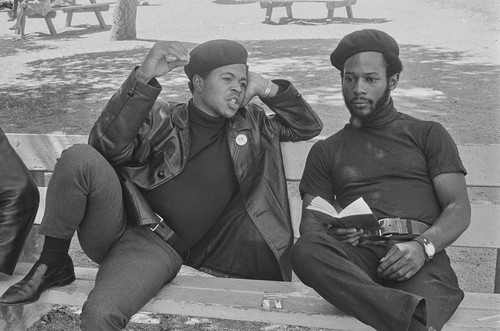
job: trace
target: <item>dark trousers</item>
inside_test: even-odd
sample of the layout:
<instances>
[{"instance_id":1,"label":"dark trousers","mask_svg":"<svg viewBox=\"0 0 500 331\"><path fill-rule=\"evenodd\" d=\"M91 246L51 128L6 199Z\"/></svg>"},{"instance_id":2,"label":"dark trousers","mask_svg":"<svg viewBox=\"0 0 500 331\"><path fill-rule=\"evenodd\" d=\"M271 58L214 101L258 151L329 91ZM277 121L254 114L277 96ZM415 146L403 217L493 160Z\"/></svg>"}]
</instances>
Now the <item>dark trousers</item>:
<instances>
[{"instance_id":1,"label":"dark trousers","mask_svg":"<svg viewBox=\"0 0 500 331\"><path fill-rule=\"evenodd\" d=\"M83 307L81 318L81 330L120 330L124 328L133 314L140 310L163 286L175 277L182 265L182 260L172 247L164 242L147 227L132 227L128 225L123 203L121 186L115 171L102 155L89 145L75 145L62 153L49 183L46 201L47 205L40 231L44 235L62 239L71 239L76 230L82 249L92 260L100 264L94 287Z\"/></svg>"},{"instance_id":2,"label":"dark trousers","mask_svg":"<svg viewBox=\"0 0 500 331\"><path fill-rule=\"evenodd\" d=\"M362 241L356 246L342 243L325 233L312 233L301 236L292 249L292 268L302 282L316 290L320 295L339 309L378 330L425 330L429 327L440 330L462 301L464 294L459 288L456 276L450 265L450 261L445 251L438 252L431 261L426 262L420 271L407 281L399 282L383 280L378 277L376 271L380 260L391 247L398 242L397 236L387 240L377 237Z\"/></svg>"}]
</instances>

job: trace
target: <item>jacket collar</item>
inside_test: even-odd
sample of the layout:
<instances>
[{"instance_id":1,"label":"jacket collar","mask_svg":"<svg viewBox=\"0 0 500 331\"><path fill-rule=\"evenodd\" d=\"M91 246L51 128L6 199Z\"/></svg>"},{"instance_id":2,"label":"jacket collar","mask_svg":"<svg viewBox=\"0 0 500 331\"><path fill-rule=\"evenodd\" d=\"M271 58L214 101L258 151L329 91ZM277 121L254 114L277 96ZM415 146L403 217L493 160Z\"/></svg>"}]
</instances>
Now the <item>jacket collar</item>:
<instances>
[{"instance_id":1,"label":"jacket collar","mask_svg":"<svg viewBox=\"0 0 500 331\"><path fill-rule=\"evenodd\" d=\"M189 105L192 101L192 99L190 99L188 103L179 104L175 106L174 107L172 113L172 120L177 127L183 130L187 128L188 128L189 116Z\"/></svg>"},{"instance_id":2,"label":"jacket collar","mask_svg":"<svg viewBox=\"0 0 500 331\"><path fill-rule=\"evenodd\" d=\"M172 115L172 120L178 128L183 130L188 128L189 118L189 109L192 99L190 99L188 103L180 104L176 105L173 110ZM250 122L241 114L247 111L246 107L241 107L237 112L230 120L229 126L233 129L242 130L248 130L252 128Z\"/></svg>"}]
</instances>

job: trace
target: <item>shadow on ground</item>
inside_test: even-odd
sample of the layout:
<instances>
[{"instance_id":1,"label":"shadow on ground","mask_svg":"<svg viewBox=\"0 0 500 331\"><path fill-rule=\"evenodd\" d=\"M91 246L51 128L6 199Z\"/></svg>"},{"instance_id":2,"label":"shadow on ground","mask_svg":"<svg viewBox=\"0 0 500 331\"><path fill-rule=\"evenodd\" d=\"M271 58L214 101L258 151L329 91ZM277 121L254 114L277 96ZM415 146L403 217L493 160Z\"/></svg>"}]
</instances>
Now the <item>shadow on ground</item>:
<instances>
[{"instance_id":1,"label":"shadow on ground","mask_svg":"<svg viewBox=\"0 0 500 331\"><path fill-rule=\"evenodd\" d=\"M117 89L135 65L139 65L149 49L141 47L124 51L88 53L65 57L39 60L28 63L30 70L0 89L0 125L6 132L40 132L87 133L108 99ZM491 86L498 86L499 66L470 63L464 54L412 45L401 45L401 53L405 67L398 88L393 92L398 110L426 120L435 120L444 124L458 142L477 143L498 142L500 134L497 127L496 94L492 93ZM318 112L325 123L324 136L341 128L348 118L342 99L338 72L329 64L329 54L337 43L338 39L311 39L307 40L281 40L244 42L250 53L249 62L251 69L263 73L270 78L282 78L291 80ZM164 87L161 97L175 101L185 101L190 97L185 76L182 69L177 69L169 75L168 83L165 78L158 79ZM476 116L470 116L470 112L475 112ZM37 48L28 43L27 47ZM194 44L186 44L189 49Z\"/></svg>"}]
</instances>

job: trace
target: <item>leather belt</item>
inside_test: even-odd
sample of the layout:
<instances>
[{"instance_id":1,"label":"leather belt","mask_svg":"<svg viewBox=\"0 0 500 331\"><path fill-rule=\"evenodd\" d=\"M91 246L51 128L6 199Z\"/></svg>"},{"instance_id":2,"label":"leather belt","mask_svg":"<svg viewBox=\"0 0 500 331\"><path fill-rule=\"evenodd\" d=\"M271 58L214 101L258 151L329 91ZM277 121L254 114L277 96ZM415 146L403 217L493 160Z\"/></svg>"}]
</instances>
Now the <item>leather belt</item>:
<instances>
[{"instance_id":1,"label":"leather belt","mask_svg":"<svg viewBox=\"0 0 500 331\"><path fill-rule=\"evenodd\" d=\"M377 232L377 234L382 236L399 235L415 234L419 235L423 233L431 227L428 224L418 221L408 219L394 218L384 218L378 220L381 227Z\"/></svg>"},{"instance_id":2,"label":"leather belt","mask_svg":"<svg viewBox=\"0 0 500 331\"><path fill-rule=\"evenodd\" d=\"M159 223L153 224L148 224L149 229L156 234L164 241L172 247L181 257L185 261L187 260L189 249L183 242L183 241L173 230L168 227L162 218Z\"/></svg>"}]
</instances>

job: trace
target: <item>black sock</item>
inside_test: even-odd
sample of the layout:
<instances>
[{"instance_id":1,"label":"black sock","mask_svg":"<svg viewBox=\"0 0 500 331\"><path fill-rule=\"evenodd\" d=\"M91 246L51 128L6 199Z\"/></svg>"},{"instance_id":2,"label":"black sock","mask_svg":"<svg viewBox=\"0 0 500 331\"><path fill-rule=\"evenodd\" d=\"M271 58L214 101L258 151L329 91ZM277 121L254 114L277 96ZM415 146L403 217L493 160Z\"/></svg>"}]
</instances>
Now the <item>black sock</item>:
<instances>
[{"instance_id":1,"label":"black sock","mask_svg":"<svg viewBox=\"0 0 500 331\"><path fill-rule=\"evenodd\" d=\"M72 239L62 239L46 236L40 258L40 261L49 266L58 266L64 263L68 256L69 247Z\"/></svg>"}]
</instances>

